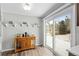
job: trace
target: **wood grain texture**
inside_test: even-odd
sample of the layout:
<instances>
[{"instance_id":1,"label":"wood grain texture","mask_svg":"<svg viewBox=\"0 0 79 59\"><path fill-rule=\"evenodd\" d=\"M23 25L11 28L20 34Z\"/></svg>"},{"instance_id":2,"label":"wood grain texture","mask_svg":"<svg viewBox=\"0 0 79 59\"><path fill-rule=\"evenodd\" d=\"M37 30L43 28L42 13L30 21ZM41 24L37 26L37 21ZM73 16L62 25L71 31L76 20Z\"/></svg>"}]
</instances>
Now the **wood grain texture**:
<instances>
[{"instance_id":1,"label":"wood grain texture","mask_svg":"<svg viewBox=\"0 0 79 59\"><path fill-rule=\"evenodd\" d=\"M53 56L53 53L48 49L44 47L36 47L35 49L27 50L16 53L12 52L4 52L3 51L2 56Z\"/></svg>"},{"instance_id":2,"label":"wood grain texture","mask_svg":"<svg viewBox=\"0 0 79 59\"><path fill-rule=\"evenodd\" d=\"M33 36L22 37L18 36L20 37L16 37L15 42L15 52L18 52L22 50L28 49L35 48L35 43L33 42L37 39L35 38L37 37ZM34 43L34 44L33 45L33 43Z\"/></svg>"}]
</instances>

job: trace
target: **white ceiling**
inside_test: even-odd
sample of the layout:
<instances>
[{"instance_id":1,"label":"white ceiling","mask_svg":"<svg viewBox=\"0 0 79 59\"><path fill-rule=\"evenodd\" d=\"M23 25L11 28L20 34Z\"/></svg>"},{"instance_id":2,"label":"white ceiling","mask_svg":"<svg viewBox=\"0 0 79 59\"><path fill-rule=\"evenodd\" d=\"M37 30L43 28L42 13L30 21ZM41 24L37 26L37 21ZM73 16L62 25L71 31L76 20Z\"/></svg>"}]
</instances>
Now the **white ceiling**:
<instances>
[{"instance_id":1,"label":"white ceiling","mask_svg":"<svg viewBox=\"0 0 79 59\"><path fill-rule=\"evenodd\" d=\"M33 16L40 17L48 11L51 7L55 5L55 3L33 3L32 5L32 9L29 11L23 9L23 4L21 3L3 3L1 4L2 12L13 13L23 15Z\"/></svg>"}]
</instances>

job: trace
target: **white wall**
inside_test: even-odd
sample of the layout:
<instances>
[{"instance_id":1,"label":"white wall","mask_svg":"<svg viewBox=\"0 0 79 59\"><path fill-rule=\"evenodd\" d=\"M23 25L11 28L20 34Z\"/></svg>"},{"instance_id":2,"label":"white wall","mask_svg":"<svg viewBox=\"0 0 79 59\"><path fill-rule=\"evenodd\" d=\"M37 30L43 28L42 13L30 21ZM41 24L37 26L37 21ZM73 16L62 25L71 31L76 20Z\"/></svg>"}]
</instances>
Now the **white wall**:
<instances>
[{"instance_id":1,"label":"white wall","mask_svg":"<svg viewBox=\"0 0 79 59\"><path fill-rule=\"evenodd\" d=\"M0 25L0 51L1 49L1 23ZM1 17L1 16L0 15L0 17ZM1 22L1 21L0 20L0 22Z\"/></svg>"},{"instance_id":2,"label":"white wall","mask_svg":"<svg viewBox=\"0 0 79 59\"><path fill-rule=\"evenodd\" d=\"M2 41L2 50L14 49L14 39L17 33L23 34L22 33L26 32L30 34L34 33L37 37L36 41L36 45L41 45L42 43L42 29L41 31L42 28L40 24L42 24L41 20L39 18L35 17L28 16L20 15L13 14L7 13L2 13L2 22L13 21L16 25L16 27L13 27L9 25L10 26L4 27L3 28L3 33L2 38L3 36ZM22 23L23 21L27 22L29 25L29 27L24 26L20 27L18 23ZM35 23L38 23L40 25L39 28L35 27L33 27L30 25Z\"/></svg>"},{"instance_id":3,"label":"white wall","mask_svg":"<svg viewBox=\"0 0 79 59\"><path fill-rule=\"evenodd\" d=\"M77 45L79 45L79 26L77 27L76 28L76 35L77 41Z\"/></svg>"},{"instance_id":4,"label":"white wall","mask_svg":"<svg viewBox=\"0 0 79 59\"><path fill-rule=\"evenodd\" d=\"M76 26L76 32L77 42L76 40L78 46L79 44L79 26ZM77 13L77 18L79 21L78 17L79 19L79 11L77 12L78 14ZM77 9L78 8L77 10L79 9L79 5L77 5ZM77 20L76 23L77 25Z\"/></svg>"},{"instance_id":5,"label":"white wall","mask_svg":"<svg viewBox=\"0 0 79 59\"><path fill-rule=\"evenodd\" d=\"M1 49L1 22L0 24L0 51ZM0 23L1 21L1 7L0 9Z\"/></svg>"}]
</instances>

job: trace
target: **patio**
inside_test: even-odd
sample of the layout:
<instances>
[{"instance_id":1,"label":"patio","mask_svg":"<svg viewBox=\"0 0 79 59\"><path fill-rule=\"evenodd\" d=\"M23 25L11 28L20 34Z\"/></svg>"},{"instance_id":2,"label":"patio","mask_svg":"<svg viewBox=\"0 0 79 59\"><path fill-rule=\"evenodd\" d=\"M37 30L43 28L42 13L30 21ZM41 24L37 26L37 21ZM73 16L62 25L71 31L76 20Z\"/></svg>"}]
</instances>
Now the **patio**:
<instances>
[{"instance_id":1,"label":"patio","mask_svg":"<svg viewBox=\"0 0 79 59\"><path fill-rule=\"evenodd\" d=\"M67 53L66 49L70 48L70 34L65 34L67 35L57 35L55 36L54 45L54 51L58 52L57 53L57 54L62 55L68 55L68 51ZM53 41L52 40L53 37L51 35L47 34L46 40L46 44L51 48L53 47L52 44ZM62 52L62 53L61 54L61 52Z\"/></svg>"}]
</instances>

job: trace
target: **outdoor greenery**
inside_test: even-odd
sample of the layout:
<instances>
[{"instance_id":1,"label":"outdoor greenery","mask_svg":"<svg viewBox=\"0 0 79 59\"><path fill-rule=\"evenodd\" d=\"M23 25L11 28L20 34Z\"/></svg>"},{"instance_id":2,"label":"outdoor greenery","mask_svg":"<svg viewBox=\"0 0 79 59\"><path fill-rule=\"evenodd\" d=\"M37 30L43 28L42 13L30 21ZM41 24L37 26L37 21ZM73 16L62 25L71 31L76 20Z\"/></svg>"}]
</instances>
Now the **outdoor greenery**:
<instances>
[{"instance_id":1,"label":"outdoor greenery","mask_svg":"<svg viewBox=\"0 0 79 59\"><path fill-rule=\"evenodd\" d=\"M63 21L63 20L59 22L59 34L66 34L70 33L70 20L66 15L65 21Z\"/></svg>"},{"instance_id":2,"label":"outdoor greenery","mask_svg":"<svg viewBox=\"0 0 79 59\"><path fill-rule=\"evenodd\" d=\"M59 34L66 34L67 32L67 27L65 23L65 21L61 20L63 21L59 22Z\"/></svg>"},{"instance_id":3,"label":"outdoor greenery","mask_svg":"<svg viewBox=\"0 0 79 59\"><path fill-rule=\"evenodd\" d=\"M66 15L66 18L65 19L60 21L57 23L55 21L55 33L56 35L63 34L69 34L70 32L70 20ZM52 36L54 33L54 24L49 24L48 29L47 28L48 34L49 32Z\"/></svg>"}]
</instances>

